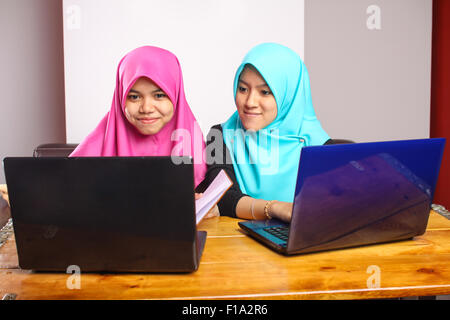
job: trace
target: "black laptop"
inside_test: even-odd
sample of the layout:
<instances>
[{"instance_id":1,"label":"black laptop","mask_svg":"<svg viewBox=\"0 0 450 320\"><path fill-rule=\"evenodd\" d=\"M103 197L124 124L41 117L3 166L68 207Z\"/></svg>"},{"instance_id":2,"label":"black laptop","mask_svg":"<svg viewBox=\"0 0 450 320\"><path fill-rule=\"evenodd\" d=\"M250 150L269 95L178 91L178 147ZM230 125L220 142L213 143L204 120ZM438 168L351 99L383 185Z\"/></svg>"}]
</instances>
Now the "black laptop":
<instances>
[{"instance_id":1,"label":"black laptop","mask_svg":"<svg viewBox=\"0 0 450 320\"><path fill-rule=\"evenodd\" d=\"M425 233L444 148L445 138L429 139L316 146L302 147L297 178L291 223L287 224L275 219L269 220L239 222L239 226L251 236L276 251L287 255L312 252L409 239Z\"/></svg>"},{"instance_id":2,"label":"black laptop","mask_svg":"<svg viewBox=\"0 0 450 320\"><path fill-rule=\"evenodd\" d=\"M83 272L192 272L198 269L206 238L206 231L196 231L193 167L191 159L182 157L174 162L171 157L103 157L49 158L11 157L3 159L20 268L41 271L66 271L69 266L76 266Z\"/></svg>"}]
</instances>

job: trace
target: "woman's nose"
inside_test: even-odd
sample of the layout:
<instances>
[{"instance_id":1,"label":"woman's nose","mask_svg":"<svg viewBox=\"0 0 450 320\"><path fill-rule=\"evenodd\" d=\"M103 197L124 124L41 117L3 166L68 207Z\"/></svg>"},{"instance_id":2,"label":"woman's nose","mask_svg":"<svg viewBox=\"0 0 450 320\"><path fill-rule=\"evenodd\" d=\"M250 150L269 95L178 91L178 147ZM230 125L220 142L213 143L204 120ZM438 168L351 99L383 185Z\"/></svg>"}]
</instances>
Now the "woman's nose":
<instances>
[{"instance_id":1,"label":"woman's nose","mask_svg":"<svg viewBox=\"0 0 450 320\"><path fill-rule=\"evenodd\" d=\"M250 91L247 97L246 103L246 107L249 108L257 107L257 98L255 93L251 92Z\"/></svg>"},{"instance_id":2,"label":"woman's nose","mask_svg":"<svg viewBox=\"0 0 450 320\"><path fill-rule=\"evenodd\" d=\"M150 99L144 99L143 104L141 106L141 112L144 113L150 113L155 110L155 107L152 100Z\"/></svg>"}]
</instances>

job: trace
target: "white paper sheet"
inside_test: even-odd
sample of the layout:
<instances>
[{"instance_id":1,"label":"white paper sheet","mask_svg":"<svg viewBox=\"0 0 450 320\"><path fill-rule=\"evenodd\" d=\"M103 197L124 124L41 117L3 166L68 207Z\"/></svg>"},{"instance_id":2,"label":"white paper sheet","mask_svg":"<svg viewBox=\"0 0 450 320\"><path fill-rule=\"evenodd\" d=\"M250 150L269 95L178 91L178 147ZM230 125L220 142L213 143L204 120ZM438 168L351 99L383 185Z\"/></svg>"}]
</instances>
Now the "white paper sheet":
<instances>
[{"instance_id":1,"label":"white paper sheet","mask_svg":"<svg viewBox=\"0 0 450 320\"><path fill-rule=\"evenodd\" d=\"M203 196L195 202L196 206L196 223L198 224L213 206L219 201L222 196L229 188L233 183L227 175L222 169L213 181L203 193Z\"/></svg>"}]
</instances>

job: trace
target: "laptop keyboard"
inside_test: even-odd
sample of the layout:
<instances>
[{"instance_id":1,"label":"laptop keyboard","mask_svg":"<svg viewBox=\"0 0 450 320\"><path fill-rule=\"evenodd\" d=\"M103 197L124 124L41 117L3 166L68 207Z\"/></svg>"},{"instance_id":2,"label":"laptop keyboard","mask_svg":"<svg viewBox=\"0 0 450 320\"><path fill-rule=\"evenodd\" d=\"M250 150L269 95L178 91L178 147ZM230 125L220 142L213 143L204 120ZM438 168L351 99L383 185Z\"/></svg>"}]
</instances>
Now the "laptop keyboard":
<instances>
[{"instance_id":1,"label":"laptop keyboard","mask_svg":"<svg viewBox=\"0 0 450 320\"><path fill-rule=\"evenodd\" d=\"M272 227L264 228L263 230L280 239L284 241L287 241L288 239L289 230L289 226L281 226L277 227Z\"/></svg>"}]
</instances>

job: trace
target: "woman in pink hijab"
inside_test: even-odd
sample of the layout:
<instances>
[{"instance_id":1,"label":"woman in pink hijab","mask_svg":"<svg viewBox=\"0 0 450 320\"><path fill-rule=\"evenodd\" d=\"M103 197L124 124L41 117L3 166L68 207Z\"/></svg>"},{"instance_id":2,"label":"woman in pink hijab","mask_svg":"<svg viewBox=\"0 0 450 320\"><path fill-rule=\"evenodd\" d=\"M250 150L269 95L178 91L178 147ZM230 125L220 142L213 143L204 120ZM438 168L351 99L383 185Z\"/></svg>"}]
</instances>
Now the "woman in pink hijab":
<instances>
[{"instance_id":1,"label":"woman in pink hijab","mask_svg":"<svg viewBox=\"0 0 450 320\"><path fill-rule=\"evenodd\" d=\"M194 164L194 182L196 187L204 179L206 168L203 155L205 148L205 144L201 130L186 100L184 90L181 68L178 60L175 55L168 51L157 47L145 46L129 52L120 62L117 69L116 86L111 108L93 132L89 134L70 156L72 157L91 156L192 156Z\"/></svg>"}]
</instances>

